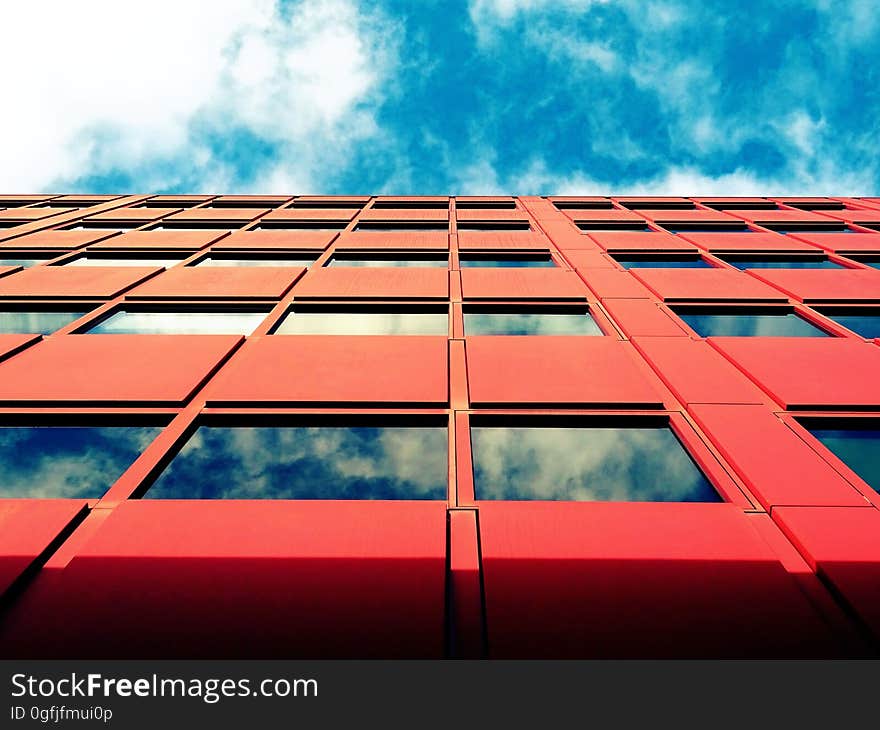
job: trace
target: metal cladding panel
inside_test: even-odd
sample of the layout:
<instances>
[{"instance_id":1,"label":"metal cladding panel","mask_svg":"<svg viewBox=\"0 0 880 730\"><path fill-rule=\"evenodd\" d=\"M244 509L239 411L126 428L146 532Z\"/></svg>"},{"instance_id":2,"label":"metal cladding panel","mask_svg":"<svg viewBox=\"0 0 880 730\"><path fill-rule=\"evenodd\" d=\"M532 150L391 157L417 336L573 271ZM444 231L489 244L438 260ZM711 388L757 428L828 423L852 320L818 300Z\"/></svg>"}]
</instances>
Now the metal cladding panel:
<instances>
[{"instance_id":1,"label":"metal cladding panel","mask_svg":"<svg viewBox=\"0 0 880 730\"><path fill-rule=\"evenodd\" d=\"M19 403L116 404L121 405L141 403L183 404L243 338L237 336L217 335L93 335L83 334L49 338L0 363L0 402L11 404Z\"/></svg>"},{"instance_id":2,"label":"metal cladding panel","mask_svg":"<svg viewBox=\"0 0 880 730\"><path fill-rule=\"evenodd\" d=\"M835 639L781 562L741 510L729 505L692 505L498 502L480 504L480 528L490 657L497 658L757 657L770 655L799 656L833 655L837 649Z\"/></svg>"},{"instance_id":3,"label":"metal cladding panel","mask_svg":"<svg viewBox=\"0 0 880 730\"><path fill-rule=\"evenodd\" d=\"M651 292L628 271L611 270L593 268L578 272L593 294L602 299L614 299L621 298L626 299L651 298Z\"/></svg>"},{"instance_id":4,"label":"metal cladding panel","mask_svg":"<svg viewBox=\"0 0 880 730\"><path fill-rule=\"evenodd\" d=\"M65 532L86 509L85 500L67 499L0 499L0 595L6 592L35 561L48 550L53 543L62 538Z\"/></svg>"},{"instance_id":5,"label":"metal cladding panel","mask_svg":"<svg viewBox=\"0 0 880 730\"><path fill-rule=\"evenodd\" d=\"M656 232L609 231L605 232L590 232L589 237L605 250L609 252L696 252L696 247L687 241L685 236Z\"/></svg>"},{"instance_id":6,"label":"metal cladding panel","mask_svg":"<svg viewBox=\"0 0 880 730\"><path fill-rule=\"evenodd\" d=\"M803 241L803 236L788 235L758 232L743 234L724 232L681 232L681 237L712 253L739 252L748 253L752 252L769 253L778 252L785 253L792 252L817 253L816 248Z\"/></svg>"},{"instance_id":7,"label":"metal cladding panel","mask_svg":"<svg viewBox=\"0 0 880 730\"><path fill-rule=\"evenodd\" d=\"M753 270L751 274L796 299L805 303L822 302L880 302L880 271L872 270L793 269L781 269L777 270Z\"/></svg>"},{"instance_id":8,"label":"metal cladding panel","mask_svg":"<svg viewBox=\"0 0 880 730\"><path fill-rule=\"evenodd\" d=\"M268 208L259 208L195 208L181 211L169 217L169 221L180 223L185 221L194 223L214 221L237 221L244 223L260 217L272 210Z\"/></svg>"},{"instance_id":9,"label":"metal cladding panel","mask_svg":"<svg viewBox=\"0 0 880 730\"><path fill-rule=\"evenodd\" d=\"M212 246L212 250L265 250L269 251L284 250L298 250L302 249L320 251L325 249L337 235L337 231L311 230L256 230L234 232L223 237Z\"/></svg>"},{"instance_id":10,"label":"metal cladding panel","mask_svg":"<svg viewBox=\"0 0 880 730\"><path fill-rule=\"evenodd\" d=\"M846 338L726 337L712 337L707 340L784 407L799 409L813 408L846 410L851 409L880 409L880 349L869 343Z\"/></svg>"},{"instance_id":11,"label":"metal cladding panel","mask_svg":"<svg viewBox=\"0 0 880 730\"><path fill-rule=\"evenodd\" d=\"M295 286L293 292L295 298L326 299L352 298L359 299L447 299L449 295L449 272L444 268L366 268L337 266L311 269Z\"/></svg>"},{"instance_id":12,"label":"metal cladding panel","mask_svg":"<svg viewBox=\"0 0 880 730\"><path fill-rule=\"evenodd\" d=\"M572 272L554 268L540 269L512 269L475 268L462 270L461 274L463 298L472 300L485 299L505 300L532 299L550 300L573 299L586 300L589 291L577 275Z\"/></svg>"},{"instance_id":13,"label":"metal cladding panel","mask_svg":"<svg viewBox=\"0 0 880 730\"><path fill-rule=\"evenodd\" d=\"M134 250L173 250L194 251L205 247L219 238L226 235L226 231L218 230L192 231L160 231L133 231L116 235L110 238L105 238L91 247L95 249Z\"/></svg>"},{"instance_id":14,"label":"metal cladding panel","mask_svg":"<svg viewBox=\"0 0 880 730\"><path fill-rule=\"evenodd\" d=\"M29 596L5 622L0 637L6 656L159 657L175 656L195 658L228 657L439 657L443 655L446 545L446 508L443 502L133 501L120 504L64 567L40 577ZM65 621L52 620L60 601L65 607Z\"/></svg>"},{"instance_id":15,"label":"metal cladding panel","mask_svg":"<svg viewBox=\"0 0 880 730\"><path fill-rule=\"evenodd\" d=\"M216 299L239 298L281 298L305 271L305 267L178 267L167 271L136 287L125 295L127 299Z\"/></svg>"},{"instance_id":16,"label":"metal cladding panel","mask_svg":"<svg viewBox=\"0 0 880 730\"><path fill-rule=\"evenodd\" d=\"M765 302L786 300L786 296L778 290L742 272L722 269L639 269L632 272L634 276L645 284L664 301L758 301Z\"/></svg>"},{"instance_id":17,"label":"metal cladding panel","mask_svg":"<svg viewBox=\"0 0 880 730\"><path fill-rule=\"evenodd\" d=\"M446 404L448 399L448 351L446 338L433 336L340 336L275 335L264 337L251 337L206 390L208 402L295 403L345 403Z\"/></svg>"},{"instance_id":18,"label":"metal cladding panel","mask_svg":"<svg viewBox=\"0 0 880 730\"><path fill-rule=\"evenodd\" d=\"M611 299L603 300L603 306L628 337L645 336L686 336L686 333L662 307L659 303L646 299Z\"/></svg>"},{"instance_id":19,"label":"metal cladding panel","mask_svg":"<svg viewBox=\"0 0 880 730\"><path fill-rule=\"evenodd\" d=\"M786 507L774 511L774 518L820 576L831 583L876 636L880 634L880 514L877 510L834 507L817 509Z\"/></svg>"},{"instance_id":20,"label":"metal cladding panel","mask_svg":"<svg viewBox=\"0 0 880 730\"><path fill-rule=\"evenodd\" d=\"M633 340L636 347L682 403L768 403L768 398L761 390L718 352L705 342L692 340L687 337L638 337Z\"/></svg>"},{"instance_id":21,"label":"metal cladding panel","mask_svg":"<svg viewBox=\"0 0 880 730\"><path fill-rule=\"evenodd\" d=\"M475 336L467 338L466 347L470 399L473 404L544 405L597 405L604 407L616 405L657 408L663 405L663 392L647 367L638 365L632 345L607 337L542 336L540 347L534 347L533 338L526 336Z\"/></svg>"},{"instance_id":22,"label":"metal cladding panel","mask_svg":"<svg viewBox=\"0 0 880 730\"><path fill-rule=\"evenodd\" d=\"M702 404L691 407L690 412L696 421L766 509L782 506L839 506L870 507L867 500L793 431L768 409L757 405L722 405Z\"/></svg>"},{"instance_id":23,"label":"metal cladding panel","mask_svg":"<svg viewBox=\"0 0 880 730\"><path fill-rule=\"evenodd\" d=\"M676 223L734 224L741 223L741 220L725 213L713 210L680 210L638 209L634 211L661 225Z\"/></svg>"},{"instance_id":24,"label":"metal cladding panel","mask_svg":"<svg viewBox=\"0 0 880 730\"><path fill-rule=\"evenodd\" d=\"M361 213L360 220L373 221L394 221L398 222L415 221L429 221L444 222L448 220L448 210L444 208L408 208L396 209L384 208L368 208Z\"/></svg>"},{"instance_id":25,"label":"metal cladding panel","mask_svg":"<svg viewBox=\"0 0 880 730\"><path fill-rule=\"evenodd\" d=\"M788 236L803 241L832 252L841 254L852 253L880 253L880 234L864 233L832 233L793 233Z\"/></svg>"},{"instance_id":26,"label":"metal cladding panel","mask_svg":"<svg viewBox=\"0 0 880 730\"><path fill-rule=\"evenodd\" d=\"M61 299L112 298L161 271L161 267L119 267L101 266L85 267L41 266L31 268L0 278L0 298L32 298Z\"/></svg>"},{"instance_id":27,"label":"metal cladding panel","mask_svg":"<svg viewBox=\"0 0 880 730\"><path fill-rule=\"evenodd\" d=\"M115 231L87 230L46 230L32 233L4 241L0 249L5 248L50 249L76 249L109 237L118 238Z\"/></svg>"},{"instance_id":28,"label":"metal cladding panel","mask_svg":"<svg viewBox=\"0 0 880 730\"><path fill-rule=\"evenodd\" d=\"M449 234L445 231L367 231L341 232L336 242L336 249L371 250L388 250L395 249L403 251L414 250L447 250L449 243Z\"/></svg>"},{"instance_id":29,"label":"metal cladding panel","mask_svg":"<svg viewBox=\"0 0 880 730\"><path fill-rule=\"evenodd\" d=\"M286 208L279 210L272 210L260 220L267 222L276 221L325 221L342 221L346 222L352 219L359 209L353 208L348 209L336 208L321 209L317 208Z\"/></svg>"},{"instance_id":30,"label":"metal cladding panel","mask_svg":"<svg viewBox=\"0 0 880 730\"><path fill-rule=\"evenodd\" d=\"M457 235L459 250L470 251L484 251L488 250L509 251L547 251L551 243L547 238L534 231L459 231Z\"/></svg>"}]
</instances>

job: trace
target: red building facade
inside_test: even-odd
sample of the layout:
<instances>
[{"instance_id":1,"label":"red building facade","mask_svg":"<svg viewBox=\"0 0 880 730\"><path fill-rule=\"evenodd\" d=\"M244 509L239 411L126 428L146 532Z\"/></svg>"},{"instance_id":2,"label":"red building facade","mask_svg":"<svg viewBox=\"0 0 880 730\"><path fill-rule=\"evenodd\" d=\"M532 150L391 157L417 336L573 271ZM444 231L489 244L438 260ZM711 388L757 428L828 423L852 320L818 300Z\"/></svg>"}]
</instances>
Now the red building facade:
<instances>
[{"instance_id":1,"label":"red building facade","mask_svg":"<svg viewBox=\"0 0 880 730\"><path fill-rule=\"evenodd\" d=\"M880 198L96 196L0 196L0 379L0 429L144 428L128 454L116 437L58 463L50 446L37 457L9 440L6 454L28 473L0 494L0 648L15 657L830 657L875 655L880 634L880 520L876 453L880 428ZM348 427L383 439L381 457L370 445L352 462L343 451ZM247 479L216 451L233 443L247 462L259 450L264 460ZM252 447L237 428L277 430ZM337 464L330 480L319 464Z\"/></svg>"}]
</instances>

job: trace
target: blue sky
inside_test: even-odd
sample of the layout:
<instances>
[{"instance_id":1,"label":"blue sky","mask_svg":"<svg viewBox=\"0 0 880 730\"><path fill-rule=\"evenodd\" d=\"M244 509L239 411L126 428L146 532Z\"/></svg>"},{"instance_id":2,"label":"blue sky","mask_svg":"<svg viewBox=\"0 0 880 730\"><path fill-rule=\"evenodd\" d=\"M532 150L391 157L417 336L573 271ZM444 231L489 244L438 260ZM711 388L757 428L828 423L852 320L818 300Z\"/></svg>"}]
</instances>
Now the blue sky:
<instances>
[{"instance_id":1,"label":"blue sky","mask_svg":"<svg viewBox=\"0 0 880 730\"><path fill-rule=\"evenodd\" d=\"M880 183L880 16L871 0L793 2L687 2L676 0L509 0L356 2L351 0L156 2L147 13L130 4L96 0L87 4L56 4L48 14L36 4L18 4L5 11L7 26L23 30L0 48L4 67L23 69L6 77L7 98L17 102L3 117L0 190L64 192L466 193L879 194Z\"/></svg>"}]
</instances>

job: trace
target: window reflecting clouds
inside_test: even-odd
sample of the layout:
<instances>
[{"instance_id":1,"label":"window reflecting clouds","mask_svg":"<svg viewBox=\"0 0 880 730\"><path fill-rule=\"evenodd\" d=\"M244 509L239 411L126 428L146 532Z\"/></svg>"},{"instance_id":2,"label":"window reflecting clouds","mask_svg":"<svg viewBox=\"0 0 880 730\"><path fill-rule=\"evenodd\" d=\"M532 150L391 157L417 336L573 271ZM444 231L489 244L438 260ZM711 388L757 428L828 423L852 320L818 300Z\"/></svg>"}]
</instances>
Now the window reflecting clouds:
<instances>
[{"instance_id":1,"label":"window reflecting clouds","mask_svg":"<svg viewBox=\"0 0 880 730\"><path fill-rule=\"evenodd\" d=\"M471 431L476 499L483 500L640 501L683 502L718 502L720 497L687 454L671 430L665 427L513 427L473 426Z\"/></svg>"},{"instance_id":2,"label":"window reflecting clouds","mask_svg":"<svg viewBox=\"0 0 880 730\"><path fill-rule=\"evenodd\" d=\"M219 312L215 311L205 312L194 311L174 312L150 311L119 311L88 330L88 334L234 334L249 335L266 318L267 312Z\"/></svg>"},{"instance_id":3,"label":"window reflecting clouds","mask_svg":"<svg viewBox=\"0 0 880 730\"><path fill-rule=\"evenodd\" d=\"M314 263L314 258L261 258L257 257L243 258L207 257L198 261L195 265L201 267L292 267L309 266Z\"/></svg>"},{"instance_id":4,"label":"window reflecting clouds","mask_svg":"<svg viewBox=\"0 0 880 730\"><path fill-rule=\"evenodd\" d=\"M478 256L460 255L460 264L461 268L476 267L519 268L553 268L555 264L550 256L489 257Z\"/></svg>"},{"instance_id":5,"label":"window reflecting clouds","mask_svg":"<svg viewBox=\"0 0 880 730\"><path fill-rule=\"evenodd\" d=\"M816 428L810 429L812 434L871 486L876 491L880 491L880 424L874 422L874 428Z\"/></svg>"},{"instance_id":6,"label":"window reflecting clouds","mask_svg":"<svg viewBox=\"0 0 880 730\"><path fill-rule=\"evenodd\" d=\"M49 260L48 258L36 258L13 257L9 258L4 258L0 259L0 266L19 266L27 268L42 263Z\"/></svg>"},{"instance_id":7,"label":"window reflecting clouds","mask_svg":"<svg viewBox=\"0 0 880 730\"><path fill-rule=\"evenodd\" d=\"M149 258L119 257L115 258L103 257L81 257L68 262L63 265L68 266L103 266L122 267L126 266L139 267L171 267L181 262L183 258Z\"/></svg>"},{"instance_id":8,"label":"window reflecting clouds","mask_svg":"<svg viewBox=\"0 0 880 730\"><path fill-rule=\"evenodd\" d=\"M447 429L443 427L369 427L299 426L293 427L201 426L144 496L148 498L199 499L336 499L445 500L447 496Z\"/></svg>"},{"instance_id":9,"label":"window reflecting clouds","mask_svg":"<svg viewBox=\"0 0 880 730\"><path fill-rule=\"evenodd\" d=\"M874 310L874 313L838 313L832 310L826 310L822 312L827 316L843 326L861 336L869 339L876 338L880 338L880 310Z\"/></svg>"},{"instance_id":10,"label":"window reflecting clouds","mask_svg":"<svg viewBox=\"0 0 880 730\"><path fill-rule=\"evenodd\" d=\"M591 316L585 312L562 313L558 312L491 312L465 311L464 316L465 335L604 335Z\"/></svg>"},{"instance_id":11,"label":"window reflecting clouds","mask_svg":"<svg viewBox=\"0 0 880 730\"><path fill-rule=\"evenodd\" d=\"M725 257L725 261L740 269L754 269L758 268L767 269L840 269L844 267L823 257L794 256L790 257L763 257L749 258Z\"/></svg>"},{"instance_id":12,"label":"window reflecting clouds","mask_svg":"<svg viewBox=\"0 0 880 730\"><path fill-rule=\"evenodd\" d=\"M394 257L363 257L333 256L327 265L338 267L417 267L444 268L448 267L448 257L439 257L408 258Z\"/></svg>"},{"instance_id":13,"label":"window reflecting clouds","mask_svg":"<svg viewBox=\"0 0 880 730\"><path fill-rule=\"evenodd\" d=\"M27 427L0 427L0 498L100 498L111 485L147 446L160 431L158 427L31 426Z\"/></svg>"},{"instance_id":14,"label":"window reflecting clouds","mask_svg":"<svg viewBox=\"0 0 880 730\"><path fill-rule=\"evenodd\" d=\"M57 330L84 315L86 311L66 311L46 310L42 311L32 310L19 310L17 311L0 311L0 332L5 333L40 334L48 334Z\"/></svg>"},{"instance_id":15,"label":"window reflecting clouds","mask_svg":"<svg viewBox=\"0 0 880 730\"><path fill-rule=\"evenodd\" d=\"M448 335L448 316L446 310L437 312L372 311L348 312L294 311L287 314L275 331L275 335Z\"/></svg>"},{"instance_id":16,"label":"window reflecting clouds","mask_svg":"<svg viewBox=\"0 0 880 730\"><path fill-rule=\"evenodd\" d=\"M614 256L614 260L621 264L625 269L636 268L713 268L713 266L699 256L677 256L655 257L621 256Z\"/></svg>"},{"instance_id":17,"label":"window reflecting clouds","mask_svg":"<svg viewBox=\"0 0 880 730\"><path fill-rule=\"evenodd\" d=\"M677 315L701 336L807 336L816 337L829 336L824 331L794 313L786 312L775 314L767 313L749 314L690 313L678 311Z\"/></svg>"}]
</instances>

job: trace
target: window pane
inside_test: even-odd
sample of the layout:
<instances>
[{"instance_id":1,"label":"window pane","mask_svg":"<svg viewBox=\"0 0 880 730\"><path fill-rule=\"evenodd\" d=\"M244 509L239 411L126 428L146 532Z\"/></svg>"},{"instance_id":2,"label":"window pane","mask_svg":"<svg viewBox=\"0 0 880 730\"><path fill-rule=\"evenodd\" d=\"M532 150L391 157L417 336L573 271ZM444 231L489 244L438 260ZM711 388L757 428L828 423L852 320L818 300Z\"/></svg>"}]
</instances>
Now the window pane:
<instances>
[{"instance_id":1,"label":"window pane","mask_svg":"<svg viewBox=\"0 0 880 730\"><path fill-rule=\"evenodd\" d=\"M492 258L482 257L469 257L461 256L460 261L461 267L536 267L554 267L555 265L550 256L534 257L496 257Z\"/></svg>"},{"instance_id":2,"label":"window pane","mask_svg":"<svg viewBox=\"0 0 880 730\"><path fill-rule=\"evenodd\" d=\"M623 256L613 258L626 269L635 268L714 268L707 262L699 257L664 257L646 258Z\"/></svg>"},{"instance_id":3,"label":"window pane","mask_svg":"<svg viewBox=\"0 0 880 730\"><path fill-rule=\"evenodd\" d=\"M60 311L47 310L43 311L0 311L0 332L7 333L17 333L48 334L83 316L87 312L81 311Z\"/></svg>"},{"instance_id":4,"label":"window pane","mask_svg":"<svg viewBox=\"0 0 880 730\"><path fill-rule=\"evenodd\" d=\"M160 431L159 427L32 426L28 427L0 427L0 498L100 498L110 486L137 457Z\"/></svg>"},{"instance_id":5,"label":"window pane","mask_svg":"<svg viewBox=\"0 0 880 730\"><path fill-rule=\"evenodd\" d=\"M492 427L476 426L471 429L476 499L482 500L643 501L718 502L720 497L684 450L671 430L665 427L627 428L579 427Z\"/></svg>"},{"instance_id":6,"label":"window pane","mask_svg":"<svg viewBox=\"0 0 880 730\"><path fill-rule=\"evenodd\" d=\"M835 429L817 429L810 429L812 434L871 486L875 491L880 491L880 428L860 429L853 428Z\"/></svg>"},{"instance_id":7,"label":"window pane","mask_svg":"<svg viewBox=\"0 0 880 730\"><path fill-rule=\"evenodd\" d=\"M824 258L795 257L781 258L732 258L724 258L729 263L739 269L761 268L766 269L841 269L845 267Z\"/></svg>"},{"instance_id":8,"label":"window pane","mask_svg":"<svg viewBox=\"0 0 880 730\"><path fill-rule=\"evenodd\" d=\"M266 316L266 312L163 312L119 311L87 331L91 334L237 334L250 335Z\"/></svg>"},{"instance_id":9,"label":"window pane","mask_svg":"<svg viewBox=\"0 0 880 730\"><path fill-rule=\"evenodd\" d=\"M284 335L311 334L334 335L448 335L448 317L446 312L334 312L294 311L286 315L273 334Z\"/></svg>"},{"instance_id":10,"label":"window pane","mask_svg":"<svg viewBox=\"0 0 880 730\"><path fill-rule=\"evenodd\" d=\"M447 257L437 258L378 258L368 257L358 258L341 257L333 256L327 265L341 267L428 267L445 268L449 266Z\"/></svg>"},{"instance_id":11,"label":"window pane","mask_svg":"<svg viewBox=\"0 0 880 730\"><path fill-rule=\"evenodd\" d=\"M65 266L96 266L121 267L125 266L140 267L170 267L179 263L184 259L178 258L137 258L121 257L117 258L81 257L66 263Z\"/></svg>"},{"instance_id":12,"label":"window pane","mask_svg":"<svg viewBox=\"0 0 880 730\"><path fill-rule=\"evenodd\" d=\"M702 337L721 336L827 336L827 333L793 313L769 314L714 314L677 312L678 316L683 320Z\"/></svg>"},{"instance_id":13,"label":"window pane","mask_svg":"<svg viewBox=\"0 0 880 730\"><path fill-rule=\"evenodd\" d=\"M4 258L0 260L0 266L15 266L30 267L44 262L50 260L47 258Z\"/></svg>"},{"instance_id":14,"label":"window pane","mask_svg":"<svg viewBox=\"0 0 880 730\"><path fill-rule=\"evenodd\" d=\"M832 311L823 311L824 314L843 326L859 335L868 339L876 338L880 338L880 310L872 314L852 314L836 313Z\"/></svg>"},{"instance_id":15,"label":"window pane","mask_svg":"<svg viewBox=\"0 0 880 730\"><path fill-rule=\"evenodd\" d=\"M206 257L195 264L196 266L213 267L290 267L309 266L314 263L314 258L218 258Z\"/></svg>"},{"instance_id":16,"label":"window pane","mask_svg":"<svg viewBox=\"0 0 880 730\"><path fill-rule=\"evenodd\" d=\"M601 330L589 314L585 312L569 313L553 313L541 312L533 313L521 312L466 312L464 314L465 335L604 335Z\"/></svg>"},{"instance_id":17,"label":"window pane","mask_svg":"<svg viewBox=\"0 0 880 730\"><path fill-rule=\"evenodd\" d=\"M146 494L146 498L203 499L447 499L447 429L440 427L203 427L199 428Z\"/></svg>"}]
</instances>

